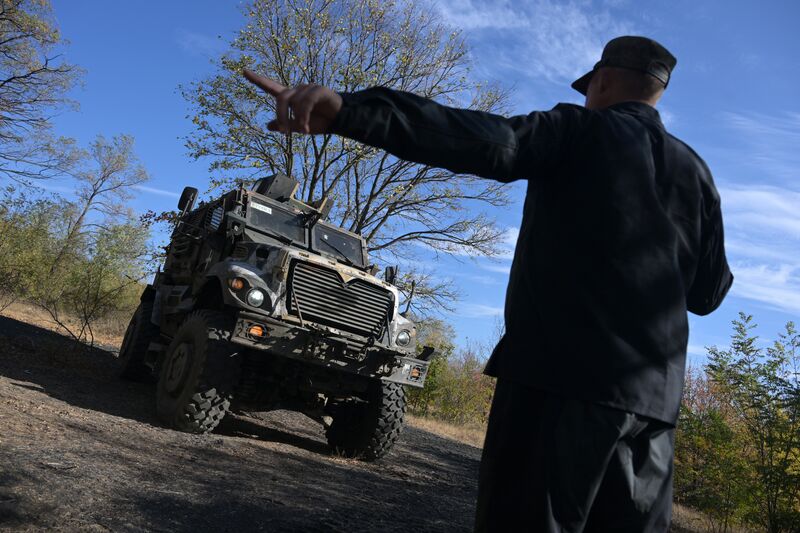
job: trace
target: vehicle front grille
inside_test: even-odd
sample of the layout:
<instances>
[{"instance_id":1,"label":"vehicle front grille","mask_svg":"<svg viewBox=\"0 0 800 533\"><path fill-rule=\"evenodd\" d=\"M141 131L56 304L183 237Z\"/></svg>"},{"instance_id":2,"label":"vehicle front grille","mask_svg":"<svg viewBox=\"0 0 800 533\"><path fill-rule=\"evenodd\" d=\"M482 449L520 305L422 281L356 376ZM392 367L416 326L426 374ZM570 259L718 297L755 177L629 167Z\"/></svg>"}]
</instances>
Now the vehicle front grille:
<instances>
[{"instance_id":1,"label":"vehicle front grille","mask_svg":"<svg viewBox=\"0 0 800 533\"><path fill-rule=\"evenodd\" d=\"M346 284L335 270L295 260L290 269L287 307L290 313L296 316L302 315L302 319L330 326L359 335L378 338L381 334L393 304L392 292L357 278Z\"/></svg>"}]
</instances>

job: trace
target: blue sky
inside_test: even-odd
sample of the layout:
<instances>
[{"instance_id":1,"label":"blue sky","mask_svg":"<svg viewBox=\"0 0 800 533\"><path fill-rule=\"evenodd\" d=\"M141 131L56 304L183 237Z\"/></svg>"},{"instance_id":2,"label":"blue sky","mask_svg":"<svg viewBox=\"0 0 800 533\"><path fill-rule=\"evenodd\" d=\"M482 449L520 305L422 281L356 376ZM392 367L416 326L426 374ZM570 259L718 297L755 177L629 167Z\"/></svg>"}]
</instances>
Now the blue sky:
<instances>
[{"instance_id":1,"label":"blue sky","mask_svg":"<svg viewBox=\"0 0 800 533\"><path fill-rule=\"evenodd\" d=\"M668 129L694 147L706 159L721 191L729 257L736 280L731 295L717 312L708 317L691 316L690 358L701 363L706 344L726 345L732 320L740 309L755 316L764 339L773 338L786 321L800 317L800 106L796 97L800 76L800 39L795 25L800 18L800 2L686 1L657 2L625 0L589 1L515 1L439 0L437 8L443 21L463 30L472 51L476 76L514 87L513 113L550 108L558 102L582 103L581 96L570 89L568 83L594 65L606 40L622 34L644 34L659 40L679 58L672 82L659 108ZM56 117L57 132L86 143L96 135L133 134L137 151L152 178L131 205L136 210L171 208L184 184L206 187L206 162L194 163L187 157L182 138L191 131L187 107L177 88L214 71L210 61L227 47L225 43L243 23L237 3L206 0L122 3L93 0L53 0L53 7L63 34L71 43L65 55L86 70L83 86L72 93L82 108ZM459 342L491 340L502 309L514 236L519 225L525 183L515 183L509 193L518 200L508 208L491 213L507 232L506 254L498 260L431 258L429 264L458 284L463 296L456 312L443 317L455 325Z\"/></svg>"}]
</instances>

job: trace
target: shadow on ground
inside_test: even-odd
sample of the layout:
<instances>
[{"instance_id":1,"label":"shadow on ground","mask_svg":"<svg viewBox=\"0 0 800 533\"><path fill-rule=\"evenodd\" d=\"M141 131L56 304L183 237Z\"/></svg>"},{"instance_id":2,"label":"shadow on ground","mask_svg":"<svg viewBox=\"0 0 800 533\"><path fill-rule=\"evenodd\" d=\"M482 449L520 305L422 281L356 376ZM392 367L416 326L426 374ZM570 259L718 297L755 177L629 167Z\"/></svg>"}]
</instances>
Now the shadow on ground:
<instances>
[{"instance_id":1,"label":"shadow on ground","mask_svg":"<svg viewBox=\"0 0 800 533\"><path fill-rule=\"evenodd\" d=\"M147 423L156 423L153 409L146 400L153 400L152 386L118 380L114 375L115 352L109 347L88 346L52 331L6 317L0 315L0 341L4 346L4 356L0 362L0 375L26 384L16 383L15 386L39 388L41 392L80 408L88 409Z\"/></svg>"},{"instance_id":2,"label":"shadow on ground","mask_svg":"<svg viewBox=\"0 0 800 533\"><path fill-rule=\"evenodd\" d=\"M0 374L17 382L13 386L38 391L74 406L157 426L161 425L155 414L155 389L153 384L132 382L119 379L115 376L116 347L90 346L52 331L6 317L0 316L0 342L11 347L10 353L0 361ZM319 453L328 453L327 447L303 436L265 426L251 419L238 417L225 420L215 433L231 436L247 436L267 441L281 442Z\"/></svg>"},{"instance_id":3,"label":"shadow on ground","mask_svg":"<svg viewBox=\"0 0 800 533\"><path fill-rule=\"evenodd\" d=\"M154 415L154 386L117 381L113 373L115 353L110 348L86 347L56 333L0 316L0 417L5 427L0 443L0 528L37 530L58 527L66 530L129 531L469 531L474 510L479 450L409 427L392 453L378 463L364 463L330 456L319 425L299 414L284 411L230 417L220 428L221 432L209 435L189 435L162 428Z\"/></svg>"}]
</instances>

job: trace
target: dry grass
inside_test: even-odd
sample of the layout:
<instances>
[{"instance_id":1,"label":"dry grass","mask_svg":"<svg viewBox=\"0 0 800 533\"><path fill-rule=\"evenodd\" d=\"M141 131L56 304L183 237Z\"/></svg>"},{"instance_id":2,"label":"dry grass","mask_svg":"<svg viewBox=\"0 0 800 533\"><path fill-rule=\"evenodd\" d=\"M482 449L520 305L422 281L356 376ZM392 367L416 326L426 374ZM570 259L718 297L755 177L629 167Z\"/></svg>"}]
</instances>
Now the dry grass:
<instances>
[{"instance_id":1,"label":"dry grass","mask_svg":"<svg viewBox=\"0 0 800 533\"><path fill-rule=\"evenodd\" d=\"M721 530L721 525L716 523L707 515L682 505L675 503L673 506L673 517L671 531L675 533L714 533ZM757 533L761 530L751 529L735 525L728 525L727 530L728 533Z\"/></svg>"},{"instance_id":2,"label":"dry grass","mask_svg":"<svg viewBox=\"0 0 800 533\"><path fill-rule=\"evenodd\" d=\"M54 321L46 311L35 305L17 300L0 313L7 317L63 334L70 334ZM128 320L120 318L119 320L106 320L93 324L94 342L110 346L120 346ZM78 327L78 320L65 319L65 323L74 330Z\"/></svg>"},{"instance_id":3,"label":"dry grass","mask_svg":"<svg viewBox=\"0 0 800 533\"><path fill-rule=\"evenodd\" d=\"M702 533L710 530L710 526L708 517L694 510L679 504L674 504L673 509L672 526L671 531L677 532L696 533Z\"/></svg>"},{"instance_id":4,"label":"dry grass","mask_svg":"<svg viewBox=\"0 0 800 533\"><path fill-rule=\"evenodd\" d=\"M482 448L486 431L486 428L481 426L461 426L430 418L425 418L407 414L406 421L412 426L433 433L437 435L455 440L478 448Z\"/></svg>"}]
</instances>

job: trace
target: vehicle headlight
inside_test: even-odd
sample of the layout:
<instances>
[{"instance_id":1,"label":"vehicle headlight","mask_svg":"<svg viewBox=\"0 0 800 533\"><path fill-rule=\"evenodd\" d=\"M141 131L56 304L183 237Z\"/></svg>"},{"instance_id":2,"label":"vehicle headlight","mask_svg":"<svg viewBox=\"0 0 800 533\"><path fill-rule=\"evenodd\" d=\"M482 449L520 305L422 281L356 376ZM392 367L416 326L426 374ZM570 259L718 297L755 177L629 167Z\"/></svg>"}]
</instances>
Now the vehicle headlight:
<instances>
[{"instance_id":1,"label":"vehicle headlight","mask_svg":"<svg viewBox=\"0 0 800 533\"><path fill-rule=\"evenodd\" d=\"M406 346L410 343L411 339L410 334L408 330L403 330L396 336L396 344L402 346Z\"/></svg>"},{"instance_id":2,"label":"vehicle headlight","mask_svg":"<svg viewBox=\"0 0 800 533\"><path fill-rule=\"evenodd\" d=\"M265 296L262 290L256 289L252 289L247 293L246 300L248 304L254 307L259 307L264 303Z\"/></svg>"}]
</instances>

